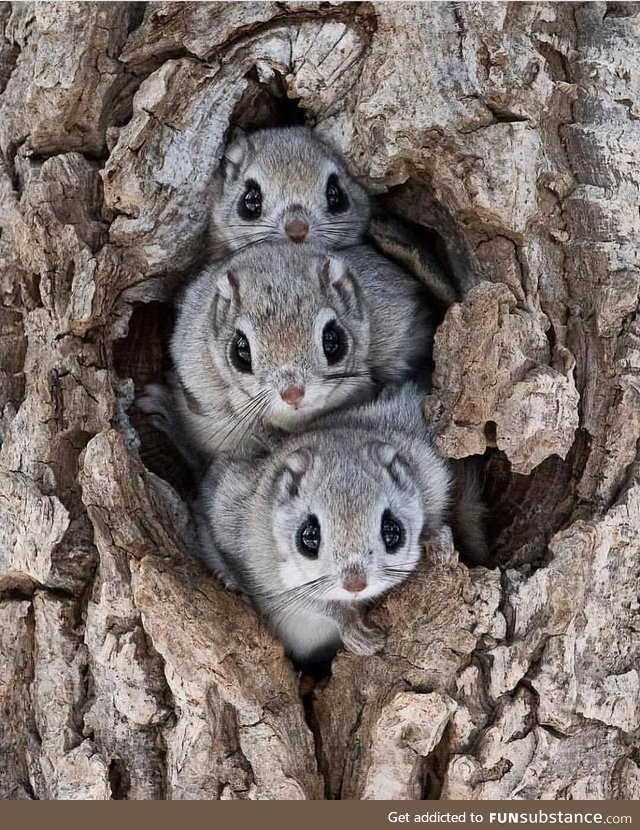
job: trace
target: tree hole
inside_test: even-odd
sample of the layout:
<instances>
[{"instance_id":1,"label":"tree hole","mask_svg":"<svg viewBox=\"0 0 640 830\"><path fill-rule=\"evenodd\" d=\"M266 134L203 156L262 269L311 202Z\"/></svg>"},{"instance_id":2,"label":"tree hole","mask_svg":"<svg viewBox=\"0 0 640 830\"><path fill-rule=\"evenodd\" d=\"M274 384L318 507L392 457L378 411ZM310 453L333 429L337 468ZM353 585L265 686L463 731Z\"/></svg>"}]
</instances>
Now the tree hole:
<instances>
[{"instance_id":1,"label":"tree hole","mask_svg":"<svg viewBox=\"0 0 640 830\"><path fill-rule=\"evenodd\" d=\"M488 509L487 525L492 567L538 567L548 560L548 543L552 535L570 519L574 504L571 486L574 466L585 456L584 442L578 438L566 462L552 456L528 476L514 474L506 456L496 448L497 428L494 421L485 424L485 436L490 447L482 458L476 460L483 486L483 498ZM435 287L431 294L437 324L442 321L451 303L462 300L469 289L481 279L482 272L472 248L473 229L462 228L430 191L428 172L421 171L421 180L411 179L374 198L374 216L395 217L398 223L401 247L373 235L371 241L386 255L429 286L429 279ZM119 378L132 378L135 398L140 397L147 383L162 383L166 372L171 368L169 346L175 315L169 302L147 302L134 305L126 337L114 342L114 365ZM309 120L299 101L288 96L284 78L277 74L265 82L255 68L246 76L247 86L230 119L229 139L236 127L249 131L267 127L302 125ZM185 499L193 495L195 484L191 473L170 440L134 404L128 408L129 421L139 436L141 458L146 467L169 482ZM179 278L166 276L169 293L195 273L199 264L194 260L192 268ZM438 280L450 286L451 295L438 294Z\"/></svg>"},{"instance_id":2,"label":"tree hole","mask_svg":"<svg viewBox=\"0 0 640 830\"><path fill-rule=\"evenodd\" d=\"M135 304L129 322L127 336L115 341L113 347L114 369L120 379L132 379L134 399L127 412L130 423L137 433L140 441L140 456L145 467L171 484L183 498L188 498L193 492L194 483L190 470L169 438L160 430L151 424L149 417L137 408L136 402L148 383L162 383L166 374L171 368L169 345L175 319L174 307L169 303L150 302Z\"/></svg>"}]
</instances>

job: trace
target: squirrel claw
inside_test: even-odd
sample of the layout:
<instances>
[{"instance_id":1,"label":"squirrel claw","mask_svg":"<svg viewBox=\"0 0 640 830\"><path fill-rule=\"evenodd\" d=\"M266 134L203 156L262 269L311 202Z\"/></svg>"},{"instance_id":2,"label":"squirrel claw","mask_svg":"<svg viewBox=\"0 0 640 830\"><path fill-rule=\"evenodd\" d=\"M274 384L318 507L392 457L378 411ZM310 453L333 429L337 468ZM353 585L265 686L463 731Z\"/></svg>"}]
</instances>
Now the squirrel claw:
<instances>
[{"instance_id":1,"label":"squirrel claw","mask_svg":"<svg viewBox=\"0 0 640 830\"><path fill-rule=\"evenodd\" d=\"M381 650L385 643L386 638L383 632L378 629L366 626L363 622L359 621L348 626L342 633L343 642L346 648L353 653L362 656L372 656Z\"/></svg>"},{"instance_id":2,"label":"squirrel claw","mask_svg":"<svg viewBox=\"0 0 640 830\"><path fill-rule=\"evenodd\" d=\"M172 419L172 404L171 393L166 387L159 384L149 384L144 387L143 393L136 401L137 408L142 412L150 416L150 423L154 426L164 431L168 432L170 428Z\"/></svg>"}]
</instances>

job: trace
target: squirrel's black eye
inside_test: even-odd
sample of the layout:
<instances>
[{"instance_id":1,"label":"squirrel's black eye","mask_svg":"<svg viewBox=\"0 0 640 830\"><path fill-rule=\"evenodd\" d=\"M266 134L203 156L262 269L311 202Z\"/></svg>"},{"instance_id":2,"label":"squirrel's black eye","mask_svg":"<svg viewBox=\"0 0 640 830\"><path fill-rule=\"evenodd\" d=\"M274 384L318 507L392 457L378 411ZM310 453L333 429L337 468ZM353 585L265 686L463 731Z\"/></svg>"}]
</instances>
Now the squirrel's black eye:
<instances>
[{"instance_id":1,"label":"squirrel's black eye","mask_svg":"<svg viewBox=\"0 0 640 830\"><path fill-rule=\"evenodd\" d=\"M402 525L398 520L394 518L390 511L386 510L383 514L381 524L381 536L387 552L393 552L404 543L404 530Z\"/></svg>"},{"instance_id":2,"label":"squirrel's black eye","mask_svg":"<svg viewBox=\"0 0 640 830\"><path fill-rule=\"evenodd\" d=\"M326 189L326 199L328 208L330 213L341 213L348 209L349 205L349 201L347 196L340 184L337 174L333 173L328 178Z\"/></svg>"},{"instance_id":3,"label":"squirrel's black eye","mask_svg":"<svg viewBox=\"0 0 640 830\"><path fill-rule=\"evenodd\" d=\"M245 185L245 190L238 204L238 212L241 217L247 220L253 220L260 217L262 210L262 193L259 184L253 180L248 180Z\"/></svg>"},{"instance_id":4,"label":"squirrel's black eye","mask_svg":"<svg viewBox=\"0 0 640 830\"><path fill-rule=\"evenodd\" d=\"M319 521L315 515L309 515L299 530L297 536L297 546L300 553L308 558L317 558L320 544L321 535Z\"/></svg>"},{"instance_id":5,"label":"squirrel's black eye","mask_svg":"<svg viewBox=\"0 0 640 830\"><path fill-rule=\"evenodd\" d=\"M322 335L322 343L323 351L329 365L333 365L340 361L344 356L346 352L346 339L343 333L335 323L334 321L330 321L325 325Z\"/></svg>"},{"instance_id":6,"label":"squirrel's black eye","mask_svg":"<svg viewBox=\"0 0 640 830\"><path fill-rule=\"evenodd\" d=\"M252 369L252 362L249 342L246 336L240 331L236 331L231 346L231 359L236 369L241 372L247 373L251 373Z\"/></svg>"}]
</instances>

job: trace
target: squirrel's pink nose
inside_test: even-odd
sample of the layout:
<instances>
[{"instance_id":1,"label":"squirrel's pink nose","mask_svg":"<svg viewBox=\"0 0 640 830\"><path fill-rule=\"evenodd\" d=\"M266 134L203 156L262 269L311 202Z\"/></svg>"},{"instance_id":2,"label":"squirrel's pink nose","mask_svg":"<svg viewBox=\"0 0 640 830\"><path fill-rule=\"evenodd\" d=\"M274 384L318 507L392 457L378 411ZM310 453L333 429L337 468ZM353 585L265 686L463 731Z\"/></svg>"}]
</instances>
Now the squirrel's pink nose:
<instances>
[{"instance_id":1,"label":"squirrel's pink nose","mask_svg":"<svg viewBox=\"0 0 640 830\"><path fill-rule=\"evenodd\" d=\"M290 386L280 392L281 398L287 403L293 406L297 406L304 396L304 387L296 386Z\"/></svg>"},{"instance_id":2,"label":"squirrel's pink nose","mask_svg":"<svg viewBox=\"0 0 640 830\"><path fill-rule=\"evenodd\" d=\"M304 241L310 228L307 223L301 220L291 220L285 224L285 230L290 239L295 242L300 243Z\"/></svg>"},{"instance_id":3,"label":"squirrel's pink nose","mask_svg":"<svg viewBox=\"0 0 640 830\"><path fill-rule=\"evenodd\" d=\"M357 593L365 589L368 585L366 578L363 574L350 574L343 579L343 588L348 591L353 593Z\"/></svg>"}]
</instances>

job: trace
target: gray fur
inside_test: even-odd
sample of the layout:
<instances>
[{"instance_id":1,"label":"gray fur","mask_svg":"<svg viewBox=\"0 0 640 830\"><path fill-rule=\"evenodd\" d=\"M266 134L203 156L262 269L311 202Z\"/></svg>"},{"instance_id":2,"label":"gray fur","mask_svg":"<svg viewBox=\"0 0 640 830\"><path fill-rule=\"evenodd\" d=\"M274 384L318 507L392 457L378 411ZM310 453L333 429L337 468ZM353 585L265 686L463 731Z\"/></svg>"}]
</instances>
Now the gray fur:
<instances>
[{"instance_id":1,"label":"gray fur","mask_svg":"<svg viewBox=\"0 0 640 830\"><path fill-rule=\"evenodd\" d=\"M284 225L291 220L307 222L309 229L305 242L339 248L360 243L367 228L370 214L369 197L364 189L351 178L338 154L306 127L264 129L248 134L238 131L226 149L224 162L213 184L211 236L216 257L261 242L287 238ZM263 196L262 214L259 218L247 220L240 215L237 208L249 179L259 183ZM332 215L328 209L326 195L327 182L330 174L337 174L339 181L349 200L349 208L344 212Z\"/></svg>"},{"instance_id":2,"label":"gray fur","mask_svg":"<svg viewBox=\"0 0 640 830\"><path fill-rule=\"evenodd\" d=\"M439 531L447 517L451 480L446 463L435 454L420 409L422 391L410 384L373 402L319 422L312 431L285 439L269 457L252 461L214 462L201 487L200 512L204 557L226 582L241 588L267 619L293 657L301 662L332 654L341 643L359 654L372 654L383 645L382 634L365 626L360 612L363 602L377 597L409 576L420 560L426 536ZM296 533L311 513L320 521L321 543L318 559L308 559L297 550ZM404 525L405 543L394 553L386 552L380 533L381 516L386 509ZM367 587L356 595L343 588L343 580L355 573L365 576Z\"/></svg>"},{"instance_id":3,"label":"gray fur","mask_svg":"<svg viewBox=\"0 0 640 830\"><path fill-rule=\"evenodd\" d=\"M140 404L191 457L222 452L238 457L250 457L273 443L282 434L306 429L321 414L370 399L379 385L397 382L427 372L432 333L430 313L417 282L369 248L361 245L330 255L318 249L282 243L267 243L247 250L218 265L206 268L184 292L171 345L176 375L172 384L173 412L161 387L148 389ZM321 348L323 326L334 318L349 344L344 359L330 366ZM252 373L240 372L229 355L236 331L246 334L251 347ZM296 407L285 402L279 392L290 386L304 388L304 397Z\"/></svg>"}]
</instances>

